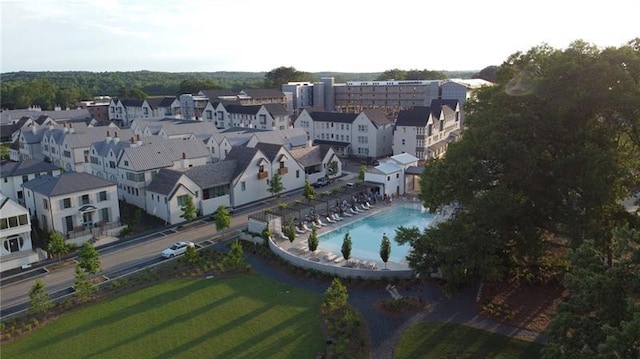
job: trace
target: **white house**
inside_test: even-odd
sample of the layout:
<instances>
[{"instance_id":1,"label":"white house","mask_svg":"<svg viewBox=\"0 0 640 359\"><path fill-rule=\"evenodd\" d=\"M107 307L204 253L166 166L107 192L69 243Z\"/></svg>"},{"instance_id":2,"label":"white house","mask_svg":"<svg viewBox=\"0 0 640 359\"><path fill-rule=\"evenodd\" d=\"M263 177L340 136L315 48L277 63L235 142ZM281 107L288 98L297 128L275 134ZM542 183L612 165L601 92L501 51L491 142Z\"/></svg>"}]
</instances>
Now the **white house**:
<instances>
[{"instance_id":1,"label":"white house","mask_svg":"<svg viewBox=\"0 0 640 359\"><path fill-rule=\"evenodd\" d=\"M16 202L0 193L0 272L29 265L36 262L40 259L38 253L34 251L31 239L31 225L29 213L25 208L21 206Z\"/></svg>"},{"instance_id":2,"label":"white house","mask_svg":"<svg viewBox=\"0 0 640 359\"><path fill-rule=\"evenodd\" d=\"M268 182L273 174L271 170L272 165L265 154L257 148L243 147L238 146L233 148L226 157L225 161L236 160L236 166L231 184L231 203L234 208L240 206L272 196L268 191L269 186ZM288 188L289 191L294 188Z\"/></svg>"},{"instance_id":3,"label":"white house","mask_svg":"<svg viewBox=\"0 0 640 359\"><path fill-rule=\"evenodd\" d=\"M118 189L120 198L143 209L146 201L145 188L161 168L184 169L205 164L212 161L209 150L201 140L167 139L162 141L131 147L124 148L117 163L118 171Z\"/></svg>"},{"instance_id":4,"label":"white house","mask_svg":"<svg viewBox=\"0 0 640 359\"><path fill-rule=\"evenodd\" d=\"M380 195L385 195L389 197L396 197L405 194L405 183L403 167L393 161L386 161L388 162L383 162L373 168L366 171L364 181L378 184L380 188Z\"/></svg>"},{"instance_id":5,"label":"white house","mask_svg":"<svg viewBox=\"0 0 640 359\"><path fill-rule=\"evenodd\" d=\"M333 146L336 152L342 155L352 155L364 158L379 158L392 154L393 134L393 125L383 112L377 109L366 109L358 114L331 112L310 112L303 110L294 122L294 126L305 130L314 143Z\"/></svg>"},{"instance_id":6,"label":"white house","mask_svg":"<svg viewBox=\"0 0 640 359\"><path fill-rule=\"evenodd\" d=\"M117 192L117 184L82 172L66 172L54 177L48 175L42 176L23 184L25 195L25 202L30 215L38 219L40 227L47 231L53 230L67 235L75 245L81 245L92 236L91 232L98 231L102 228L120 224L120 213Z\"/></svg>"},{"instance_id":7,"label":"white house","mask_svg":"<svg viewBox=\"0 0 640 359\"><path fill-rule=\"evenodd\" d=\"M191 196L199 216L205 216L214 213L219 206L230 207L230 186L236 165L236 161L221 161L190 168L184 171L168 169L161 169L154 178L146 189L146 211L170 224L180 223L184 221L182 208L187 196Z\"/></svg>"},{"instance_id":8,"label":"white house","mask_svg":"<svg viewBox=\"0 0 640 359\"><path fill-rule=\"evenodd\" d=\"M405 192L410 191L414 191L419 189L419 176L411 175L413 173L417 170L418 166L419 159L416 157L408 153L404 153L392 156L380 162L390 162L395 164L401 167L403 171L400 177L404 178L404 186Z\"/></svg>"},{"instance_id":9,"label":"white house","mask_svg":"<svg viewBox=\"0 0 640 359\"><path fill-rule=\"evenodd\" d=\"M175 116L180 113L180 104L179 100L175 97L159 97L155 98L147 98L146 100L152 110L152 117Z\"/></svg>"},{"instance_id":10,"label":"white house","mask_svg":"<svg viewBox=\"0 0 640 359\"><path fill-rule=\"evenodd\" d=\"M289 117L288 113L282 104L273 104L255 105L226 105L225 108L228 115L232 127L240 127L253 128L267 130L284 130L290 128Z\"/></svg>"},{"instance_id":11,"label":"white house","mask_svg":"<svg viewBox=\"0 0 640 359\"><path fill-rule=\"evenodd\" d=\"M461 131L461 112L458 100L433 100L430 107L415 107L409 110L400 111L396 120L393 138L393 154L409 153L422 160L434 157L442 157L446 152L448 144L458 139Z\"/></svg>"},{"instance_id":12,"label":"white house","mask_svg":"<svg viewBox=\"0 0 640 359\"><path fill-rule=\"evenodd\" d=\"M127 98L120 99L111 99L109 106L109 120L117 123L123 127L129 127L133 120L139 118L149 118L153 116L153 109L146 100Z\"/></svg>"},{"instance_id":13,"label":"white house","mask_svg":"<svg viewBox=\"0 0 640 359\"><path fill-rule=\"evenodd\" d=\"M24 197L22 184L42 175L58 176L62 170L56 166L50 163L31 159L27 159L19 162L9 162L5 163L0 166L0 190L3 194L22 205L24 205Z\"/></svg>"},{"instance_id":14,"label":"white house","mask_svg":"<svg viewBox=\"0 0 640 359\"><path fill-rule=\"evenodd\" d=\"M280 176L284 189L282 192L288 192L303 187L305 179L305 169L282 144L257 143L254 147L260 150L265 155L269 165L265 167L269 174L267 184L271 180L276 173ZM266 197L271 196L271 193L267 193Z\"/></svg>"},{"instance_id":15,"label":"white house","mask_svg":"<svg viewBox=\"0 0 640 359\"><path fill-rule=\"evenodd\" d=\"M315 183L318 179L326 177L329 178L335 178L341 176L342 172L342 163L331 146L323 145L316 145L308 147L302 147L290 150L291 155L296 159L304 169L306 179L311 183Z\"/></svg>"}]
</instances>

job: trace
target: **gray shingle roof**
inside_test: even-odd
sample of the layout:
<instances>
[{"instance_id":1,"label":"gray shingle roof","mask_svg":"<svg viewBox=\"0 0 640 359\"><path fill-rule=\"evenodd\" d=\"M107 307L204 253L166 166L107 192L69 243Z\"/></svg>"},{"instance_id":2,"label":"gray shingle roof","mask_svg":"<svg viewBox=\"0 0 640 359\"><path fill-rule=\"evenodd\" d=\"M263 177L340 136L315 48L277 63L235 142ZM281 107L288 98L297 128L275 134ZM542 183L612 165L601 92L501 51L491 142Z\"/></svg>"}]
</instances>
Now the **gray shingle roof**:
<instances>
[{"instance_id":1,"label":"gray shingle roof","mask_svg":"<svg viewBox=\"0 0 640 359\"><path fill-rule=\"evenodd\" d=\"M243 92L248 96L255 99L264 98L280 98L285 96L283 92L279 89L267 88L263 88L259 89L257 88L255 89L244 89Z\"/></svg>"},{"instance_id":2,"label":"gray shingle roof","mask_svg":"<svg viewBox=\"0 0 640 359\"><path fill-rule=\"evenodd\" d=\"M384 126L392 123L380 109L366 109L362 111L366 116L376 127L376 128L380 126Z\"/></svg>"},{"instance_id":3,"label":"gray shingle roof","mask_svg":"<svg viewBox=\"0 0 640 359\"><path fill-rule=\"evenodd\" d=\"M152 98L147 98L146 100L152 109L156 109L160 107L170 107L172 103L176 100L176 97L156 97Z\"/></svg>"},{"instance_id":4,"label":"gray shingle roof","mask_svg":"<svg viewBox=\"0 0 640 359\"><path fill-rule=\"evenodd\" d=\"M136 171L142 171L157 168L169 167L174 165L174 161L179 161L182 157L183 152L187 159L201 158L210 156L209 151L203 142L199 140L168 139L163 141L147 144L141 146L125 148L123 156L120 160L126 156L130 163L130 167Z\"/></svg>"},{"instance_id":5,"label":"gray shingle roof","mask_svg":"<svg viewBox=\"0 0 640 359\"><path fill-rule=\"evenodd\" d=\"M398 113L398 117L395 126L427 127L426 126L431 114L431 107L420 106L407 110L402 110Z\"/></svg>"},{"instance_id":6,"label":"gray shingle roof","mask_svg":"<svg viewBox=\"0 0 640 359\"><path fill-rule=\"evenodd\" d=\"M274 117L281 116L286 116L289 114L283 104L279 103L268 103L263 105L268 112Z\"/></svg>"},{"instance_id":7,"label":"gray shingle roof","mask_svg":"<svg viewBox=\"0 0 640 359\"><path fill-rule=\"evenodd\" d=\"M147 191L158 193L165 195L169 195L183 174L182 172L170 169L163 168L158 171L147 187Z\"/></svg>"},{"instance_id":8,"label":"gray shingle roof","mask_svg":"<svg viewBox=\"0 0 640 359\"><path fill-rule=\"evenodd\" d=\"M310 112L309 114L314 121L332 122L343 123L353 123L356 118L357 118L358 114L349 113L329 112Z\"/></svg>"},{"instance_id":9,"label":"gray shingle roof","mask_svg":"<svg viewBox=\"0 0 640 359\"><path fill-rule=\"evenodd\" d=\"M322 163L323 155L320 146L313 146L307 147L294 149L290 150L291 155L304 167L308 167L317 165Z\"/></svg>"},{"instance_id":10,"label":"gray shingle roof","mask_svg":"<svg viewBox=\"0 0 640 359\"><path fill-rule=\"evenodd\" d=\"M60 169L58 167L50 163L45 162L32 159L27 159L22 161L16 162L8 162L0 166L0 178L8 177L19 176L30 174L46 172Z\"/></svg>"},{"instance_id":11,"label":"gray shingle roof","mask_svg":"<svg viewBox=\"0 0 640 359\"><path fill-rule=\"evenodd\" d=\"M244 171L250 164L253 157L260 151L256 148L254 148L239 146L234 146L231 150L226 157L224 161L229 161L233 160L237 162L232 178L234 179Z\"/></svg>"},{"instance_id":12,"label":"gray shingle roof","mask_svg":"<svg viewBox=\"0 0 640 359\"><path fill-rule=\"evenodd\" d=\"M122 103L123 106L128 107L142 107L144 102L144 100L132 98L122 98L118 100Z\"/></svg>"},{"instance_id":13,"label":"gray shingle roof","mask_svg":"<svg viewBox=\"0 0 640 359\"><path fill-rule=\"evenodd\" d=\"M281 144L288 148L292 148L306 145L308 136L306 132L303 128L289 128L291 129L279 130L275 130L261 131L254 133L259 142L264 143Z\"/></svg>"},{"instance_id":14,"label":"gray shingle roof","mask_svg":"<svg viewBox=\"0 0 640 359\"><path fill-rule=\"evenodd\" d=\"M225 108L229 113L242 114L252 115L256 115L262 106L263 105L249 105L245 106L239 105L226 105Z\"/></svg>"},{"instance_id":15,"label":"gray shingle roof","mask_svg":"<svg viewBox=\"0 0 640 359\"><path fill-rule=\"evenodd\" d=\"M274 162L276 159L275 157L282 147L282 145L278 144L262 143L258 143L254 146L258 149L265 155L270 162Z\"/></svg>"},{"instance_id":16,"label":"gray shingle roof","mask_svg":"<svg viewBox=\"0 0 640 359\"><path fill-rule=\"evenodd\" d=\"M209 188L231 183L234 177L233 175L237 166L237 160L226 160L220 162L212 163L200 166L193 167L184 172L184 174L196 183L201 188Z\"/></svg>"},{"instance_id":17,"label":"gray shingle roof","mask_svg":"<svg viewBox=\"0 0 640 359\"><path fill-rule=\"evenodd\" d=\"M46 196L51 197L69 194L103 188L112 186L116 187L116 183L82 172L65 172L58 176L54 177L47 175L41 176L23 184L22 186L29 189Z\"/></svg>"}]
</instances>

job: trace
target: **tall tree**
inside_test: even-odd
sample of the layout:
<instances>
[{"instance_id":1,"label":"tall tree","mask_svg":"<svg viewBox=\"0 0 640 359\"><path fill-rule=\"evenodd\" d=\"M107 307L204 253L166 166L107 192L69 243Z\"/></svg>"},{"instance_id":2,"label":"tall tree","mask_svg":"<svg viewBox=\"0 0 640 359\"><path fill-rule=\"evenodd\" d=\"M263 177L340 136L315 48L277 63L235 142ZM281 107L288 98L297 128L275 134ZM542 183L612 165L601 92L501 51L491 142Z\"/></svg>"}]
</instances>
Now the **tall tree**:
<instances>
[{"instance_id":1,"label":"tall tree","mask_svg":"<svg viewBox=\"0 0 640 359\"><path fill-rule=\"evenodd\" d=\"M303 81L307 81L311 82L316 81L315 77L312 73L298 71L293 67L287 67L281 66L270 71L266 73L265 77L264 86L268 88L276 88L280 89L283 84L290 82Z\"/></svg>"},{"instance_id":2,"label":"tall tree","mask_svg":"<svg viewBox=\"0 0 640 359\"><path fill-rule=\"evenodd\" d=\"M341 252L343 256L344 259L348 262L349 258L350 259L352 247L352 241L348 231L344 236L343 241L341 248Z\"/></svg>"},{"instance_id":3,"label":"tall tree","mask_svg":"<svg viewBox=\"0 0 640 359\"><path fill-rule=\"evenodd\" d=\"M640 291L640 232L626 227L614 230L613 243L613 261L609 262L606 254L598 249L593 240L584 241L576 250L570 251L569 257L573 265L563 281L568 293L568 299L559 304L558 312L553 318L549 328L549 341L543 352L545 358L592 357L640 358L640 304L636 299Z\"/></svg>"},{"instance_id":4,"label":"tall tree","mask_svg":"<svg viewBox=\"0 0 640 359\"><path fill-rule=\"evenodd\" d=\"M85 242L81 248L78 255L78 266L84 270L88 273L94 275L101 269L101 264L98 251L95 248L90 242Z\"/></svg>"},{"instance_id":5,"label":"tall tree","mask_svg":"<svg viewBox=\"0 0 640 359\"><path fill-rule=\"evenodd\" d=\"M467 113L466 128L461 141L450 144L445 158L428 160L421 178L421 198L425 206L433 210L455 207L456 216L424 231L401 231L395 239L412 244L413 249L406 259L416 271L428 274L435 268L439 269L452 287L480 277L499 280L515 264L535 268L548 248L545 238L551 233L569 239L572 247L578 247L583 238L595 238L599 249L608 252L607 234L614 227L631 220L618 202L640 188L636 168L640 158L640 50L631 46L601 50L577 41L565 50L556 50L547 46L535 47L525 54L516 53L498 69L497 84L479 90L476 98L465 105Z\"/></svg>"},{"instance_id":6,"label":"tall tree","mask_svg":"<svg viewBox=\"0 0 640 359\"><path fill-rule=\"evenodd\" d=\"M317 195L316 191L306 178L305 180L305 184L302 193L305 198L310 201L313 199L315 199Z\"/></svg>"},{"instance_id":7,"label":"tall tree","mask_svg":"<svg viewBox=\"0 0 640 359\"><path fill-rule=\"evenodd\" d=\"M44 282L39 278L37 278L34 283L34 284L30 290L29 295L30 300L29 305L29 312L33 314L42 315L46 314L50 308L52 308L53 304L50 299L48 292L46 290Z\"/></svg>"},{"instance_id":8,"label":"tall tree","mask_svg":"<svg viewBox=\"0 0 640 359\"><path fill-rule=\"evenodd\" d=\"M190 195L186 195L185 200L181 207L181 209L182 213L180 217L185 219L184 220L188 222L192 220L196 217L197 213L197 210L194 203L193 199Z\"/></svg>"},{"instance_id":9,"label":"tall tree","mask_svg":"<svg viewBox=\"0 0 640 359\"><path fill-rule=\"evenodd\" d=\"M385 270L387 267L387 263L389 259L391 252L391 244L389 239L386 234L387 233L384 233L382 239L380 249L380 256L383 261L385 264Z\"/></svg>"},{"instance_id":10,"label":"tall tree","mask_svg":"<svg viewBox=\"0 0 640 359\"><path fill-rule=\"evenodd\" d=\"M347 308L348 302L348 293L346 288L337 276L332 281L331 285L327 289L325 293L325 297L322 304L323 309L328 312L333 312L342 311Z\"/></svg>"},{"instance_id":11,"label":"tall tree","mask_svg":"<svg viewBox=\"0 0 640 359\"><path fill-rule=\"evenodd\" d=\"M181 82L179 86L179 90L180 94L195 94L202 90L218 89L221 88L215 80L211 79L197 79L188 79ZM215 99L211 99L212 101Z\"/></svg>"},{"instance_id":12,"label":"tall tree","mask_svg":"<svg viewBox=\"0 0 640 359\"><path fill-rule=\"evenodd\" d=\"M86 272L81 268L79 264L76 264L74 274L74 294L76 298L79 302L85 302L89 300L95 291L95 288L92 284L88 277Z\"/></svg>"},{"instance_id":13,"label":"tall tree","mask_svg":"<svg viewBox=\"0 0 640 359\"><path fill-rule=\"evenodd\" d=\"M285 190L285 188L282 182L282 177L277 173L275 173L272 177L269 183L267 190L269 192L273 195L279 195L279 193Z\"/></svg>"},{"instance_id":14,"label":"tall tree","mask_svg":"<svg viewBox=\"0 0 640 359\"><path fill-rule=\"evenodd\" d=\"M226 206L222 205L214 212L213 216L215 223L217 232L220 232L230 227L231 221L231 215L229 211Z\"/></svg>"},{"instance_id":15,"label":"tall tree","mask_svg":"<svg viewBox=\"0 0 640 359\"><path fill-rule=\"evenodd\" d=\"M47 246L47 251L49 255L55 257L60 262L61 257L69 253L70 249L69 245L66 242L65 238L59 232L55 231L51 231L49 236L49 240Z\"/></svg>"},{"instance_id":16,"label":"tall tree","mask_svg":"<svg viewBox=\"0 0 640 359\"><path fill-rule=\"evenodd\" d=\"M406 76L406 71L395 68L393 69L387 70L385 71L377 77L377 80L383 81L386 80L397 80L395 81L405 80Z\"/></svg>"},{"instance_id":17,"label":"tall tree","mask_svg":"<svg viewBox=\"0 0 640 359\"><path fill-rule=\"evenodd\" d=\"M359 180L363 182L365 178L365 174L367 169L367 167L363 165L363 166L360 167L358 175L358 180Z\"/></svg>"},{"instance_id":18,"label":"tall tree","mask_svg":"<svg viewBox=\"0 0 640 359\"><path fill-rule=\"evenodd\" d=\"M285 230L285 234L292 244L295 239L296 235L295 226L293 219L290 219L288 224Z\"/></svg>"},{"instance_id":19,"label":"tall tree","mask_svg":"<svg viewBox=\"0 0 640 359\"><path fill-rule=\"evenodd\" d=\"M315 226L313 226L312 229L311 233L308 238L308 247L310 251L315 252L318 246L319 242L318 240L317 231Z\"/></svg>"}]
</instances>

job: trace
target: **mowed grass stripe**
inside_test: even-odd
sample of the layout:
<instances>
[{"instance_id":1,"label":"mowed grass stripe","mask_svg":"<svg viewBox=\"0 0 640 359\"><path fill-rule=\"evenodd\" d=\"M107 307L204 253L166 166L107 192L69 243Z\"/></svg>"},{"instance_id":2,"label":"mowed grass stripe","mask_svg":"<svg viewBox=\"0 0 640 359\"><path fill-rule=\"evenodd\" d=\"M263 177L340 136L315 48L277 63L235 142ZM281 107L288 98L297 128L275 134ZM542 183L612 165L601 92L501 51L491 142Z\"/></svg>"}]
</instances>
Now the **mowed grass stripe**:
<instances>
[{"instance_id":1,"label":"mowed grass stripe","mask_svg":"<svg viewBox=\"0 0 640 359\"><path fill-rule=\"evenodd\" d=\"M204 357L211 358L277 358L312 357L317 351L323 351L323 336L319 323L319 307L322 300L321 295L286 286L257 275L247 275L242 277L217 279L172 280L96 304L65 316L47 326L3 347L1 357L14 358L165 358L169 357L180 358Z\"/></svg>"},{"instance_id":2,"label":"mowed grass stripe","mask_svg":"<svg viewBox=\"0 0 640 359\"><path fill-rule=\"evenodd\" d=\"M394 359L465 358L491 358L495 359L502 358L508 359L517 358L524 358L539 359L542 345L512 338L499 334L481 330L458 324L437 322L429 323L424 322L408 329L403 333L395 350Z\"/></svg>"}]
</instances>

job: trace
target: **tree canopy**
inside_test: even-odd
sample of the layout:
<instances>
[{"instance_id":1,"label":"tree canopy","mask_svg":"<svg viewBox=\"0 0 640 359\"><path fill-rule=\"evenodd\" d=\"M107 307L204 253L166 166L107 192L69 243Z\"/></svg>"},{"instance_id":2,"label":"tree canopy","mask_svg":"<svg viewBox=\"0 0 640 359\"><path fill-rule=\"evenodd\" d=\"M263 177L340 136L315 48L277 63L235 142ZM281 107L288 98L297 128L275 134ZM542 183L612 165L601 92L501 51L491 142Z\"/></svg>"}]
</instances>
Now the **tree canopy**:
<instances>
[{"instance_id":1,"label":"tree canopy","mask_svg":"<svg viewBox=\"0 0 640 359\"><path fill-rule=\"evenodd\" d=\"M91 274L95 274L99 271L101 267L101 263L99 257L99 252L95 248L90 242L85 242L81 248L78 255L78 266L87 272Z\"/></svg>"},{"instance_id":2,"label":"tree canopy","mask_svg":"<svg viewBox=\"0 0 640 359\"><path fill-rule=\"evenodd\" d=\"M381 75L378 76L377 80L442 80L449 78L446 73L442 71L431 71L426 69L422 70L415 69L407 70L403 70L396 68L384 71Z\"/></svg>"},{"instance_id":3,"label":"tree canopy","mask_svg":"<svg viewBox=\"0 0 640 359\"><path fill-rule=\"evenodd\" d=\"M273 69L265 74L264 85L267 88L276 88L280 89L282 85L291 82L302 82L306 81L311 82L317 81L316 77L311 73L296 70L295 67L288 67L283 66Z\"/></svg>"},{"instance_id":4,"label":"tree canopy","mask_svg":"<svg viewBox=\"0 0 640 359\"><path fill-rule=\"evenodd\" d=\"M407 228L398 229L396 240L411 243L414 249L408 256L408 263L423 275L438 269L452 288L478 277L499 279L516 264L534 268L549 246L548 238L564 238L569 246L577 248L585 238L594 238L598 249L608 254L611 229L623 224L635 222L620 204L621 200L638 191L640 181L640 40L636 39L625 46L600 50L579 40L563 51L545 45L533 48L526 53L516 53L498 68L496 85L479 90L476 97L466 104L466 127L461 140L450 145L444 158L428 160L421 178L421 200L429 210L453 214L452 218L422 232Z\"/></svg>"}]
</instances>

